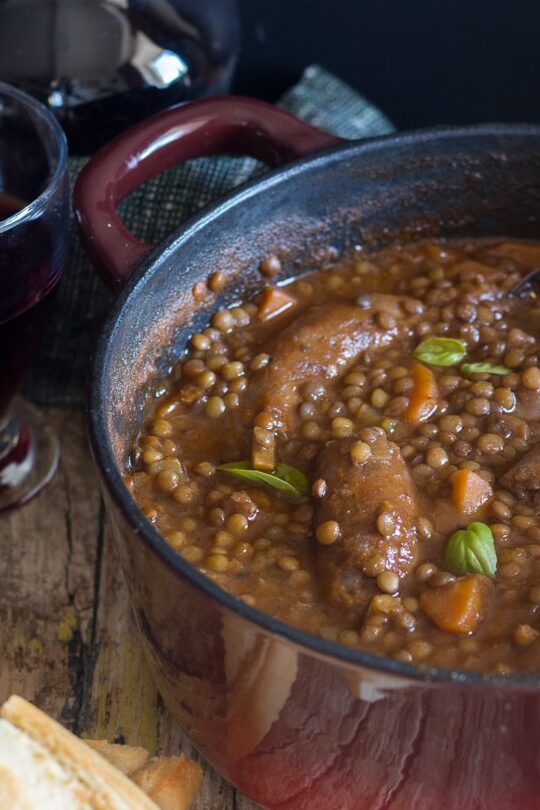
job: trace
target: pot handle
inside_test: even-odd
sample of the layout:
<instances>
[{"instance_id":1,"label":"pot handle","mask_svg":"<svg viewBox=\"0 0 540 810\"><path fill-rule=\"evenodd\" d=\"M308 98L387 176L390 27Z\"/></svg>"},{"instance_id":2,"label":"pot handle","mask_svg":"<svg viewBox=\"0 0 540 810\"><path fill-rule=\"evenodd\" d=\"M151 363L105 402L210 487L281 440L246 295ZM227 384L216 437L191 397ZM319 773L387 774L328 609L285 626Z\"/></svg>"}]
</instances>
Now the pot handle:
<instances>
[{"instance_id":1,"label":"pot handle","mask_svg":"<svg viewBox=\"0 0 540 810\"><path fill-rule=\"evenodd\" d=\"M220 154L249 155L273 168L299 157L344 142L341 138L324 132L301 121L291 114L265 102L241 97L223 97L196 101L166 110L130 128L97 152L80 173L74 189L74 208L83 245L98 272L113 291L118 291L144 257L155 245L139 241L126 227L117 213L117 205L141 184L172 166L197 157Z\"/></svg>"}]
</instances>

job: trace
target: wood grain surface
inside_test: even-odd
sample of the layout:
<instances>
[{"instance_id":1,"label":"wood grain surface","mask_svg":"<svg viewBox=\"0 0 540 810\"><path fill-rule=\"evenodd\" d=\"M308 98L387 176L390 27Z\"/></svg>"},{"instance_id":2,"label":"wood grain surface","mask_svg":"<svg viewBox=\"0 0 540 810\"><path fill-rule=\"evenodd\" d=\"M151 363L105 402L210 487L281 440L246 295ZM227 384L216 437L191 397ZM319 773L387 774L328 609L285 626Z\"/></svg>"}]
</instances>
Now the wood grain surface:
<instances>
[{"instance_id":1,"label":"wood grain surface","mask_svg":"<svg viewBox=\"0 0 540 810\"><path fill-rule=\"evenodd\" d=\"M62 451L60 469L51 485L28 505L0 520L0 703L14 692L28 698L78 735L143 746L153 753L175 753L181 750L200 761L199 755L193 750L164 707L152 683L131 616L126 586L119 570L100 495L97 477L86 441L84 419L78 410L48 409L49 419L61 435ZM203 761L204 777L202 791L191 810L256 810L257 806L240 795Z\"/></svg>"}]
</instances>

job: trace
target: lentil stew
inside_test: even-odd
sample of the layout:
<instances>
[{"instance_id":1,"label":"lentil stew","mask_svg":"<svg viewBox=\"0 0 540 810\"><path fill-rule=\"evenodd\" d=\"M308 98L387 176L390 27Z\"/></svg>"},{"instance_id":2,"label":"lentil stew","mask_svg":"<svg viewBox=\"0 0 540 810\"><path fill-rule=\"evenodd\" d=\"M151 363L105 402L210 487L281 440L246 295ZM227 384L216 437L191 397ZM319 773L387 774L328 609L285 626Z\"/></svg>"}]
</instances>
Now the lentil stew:
<instances>
[{"instance_id":1,"label":"lentil stew","mask_svg":"<svg viewBox=\"0 0 540 810\"><path fill-rule=\"evenodd\" d=\"M258 297L214 314L211 325L191 337L189 351L149 405L149 417L135 444L125 481L147 517L175 550L227 591L285 622L333 641L422 666L460 668L497 673L540 672L540 521L537 504L540 481L540 362L536 343L540 330L540 308L534 295L511 296L512 287L540 263L540 244L476 241L407 244L310 273L287 283L275 283L282 269L276 256L260 263L267 284ZM215 273L208 283L217 291L222 281Z\"/></svg>"}]
</instances>

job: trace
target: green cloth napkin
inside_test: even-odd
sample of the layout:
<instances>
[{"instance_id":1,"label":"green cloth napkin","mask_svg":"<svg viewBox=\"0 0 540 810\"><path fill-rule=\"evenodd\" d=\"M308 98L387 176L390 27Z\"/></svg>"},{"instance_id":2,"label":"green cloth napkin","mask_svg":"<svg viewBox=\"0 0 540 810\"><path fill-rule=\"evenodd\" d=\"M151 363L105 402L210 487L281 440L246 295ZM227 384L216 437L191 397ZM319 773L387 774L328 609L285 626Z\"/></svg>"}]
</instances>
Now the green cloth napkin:
<instances>
[{"instance_id":1,"label":"green cloth napkin","mask_svg":"<svg viewBox=\"0 0 540 810\"><path fill-rule=\"evenodd\" d=\"M99 328L112 300L95 274L80 245L74 223L72 223L67 264L58 292L58 303L54 319L27 381L25 394L40 404L55 405L79 405L84 401L86 380L91 356ZM188 216L252 177L262 169L252 158L201 158L167 171L138 189L123 202L120 211L128 228L146 242L158 242L174 230ZM278 104L300 118L321 128L346 138L357 139L388 133L393 130L392 124L380 111L347 85L316 64L307 68L299 82L282 97ZM70 169L72 182L85 161L81 159L70 159Z\"/></svg>"}]
</instances>

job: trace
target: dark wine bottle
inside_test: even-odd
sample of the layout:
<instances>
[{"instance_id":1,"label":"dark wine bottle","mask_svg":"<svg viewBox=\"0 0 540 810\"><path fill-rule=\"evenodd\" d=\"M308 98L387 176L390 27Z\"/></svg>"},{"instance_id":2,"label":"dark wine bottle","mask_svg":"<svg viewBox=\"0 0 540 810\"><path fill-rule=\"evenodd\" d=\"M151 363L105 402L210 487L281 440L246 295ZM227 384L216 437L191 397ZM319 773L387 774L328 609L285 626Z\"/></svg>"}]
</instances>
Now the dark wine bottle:
<instances>
[{"instance_id":1,"label":"dark wine bottle","mask_svg":"<svg viewBox=\"0 0 540 810\"><path fill-rule=\"evenodd\" d=\"M198 97L227 93L239 48L239 24L237 0L0 0L0 80L13 84L35 96L53 111L65 129L72 154L89 154L128 126L172 104Z\"/></svg>"}]
</instances>

